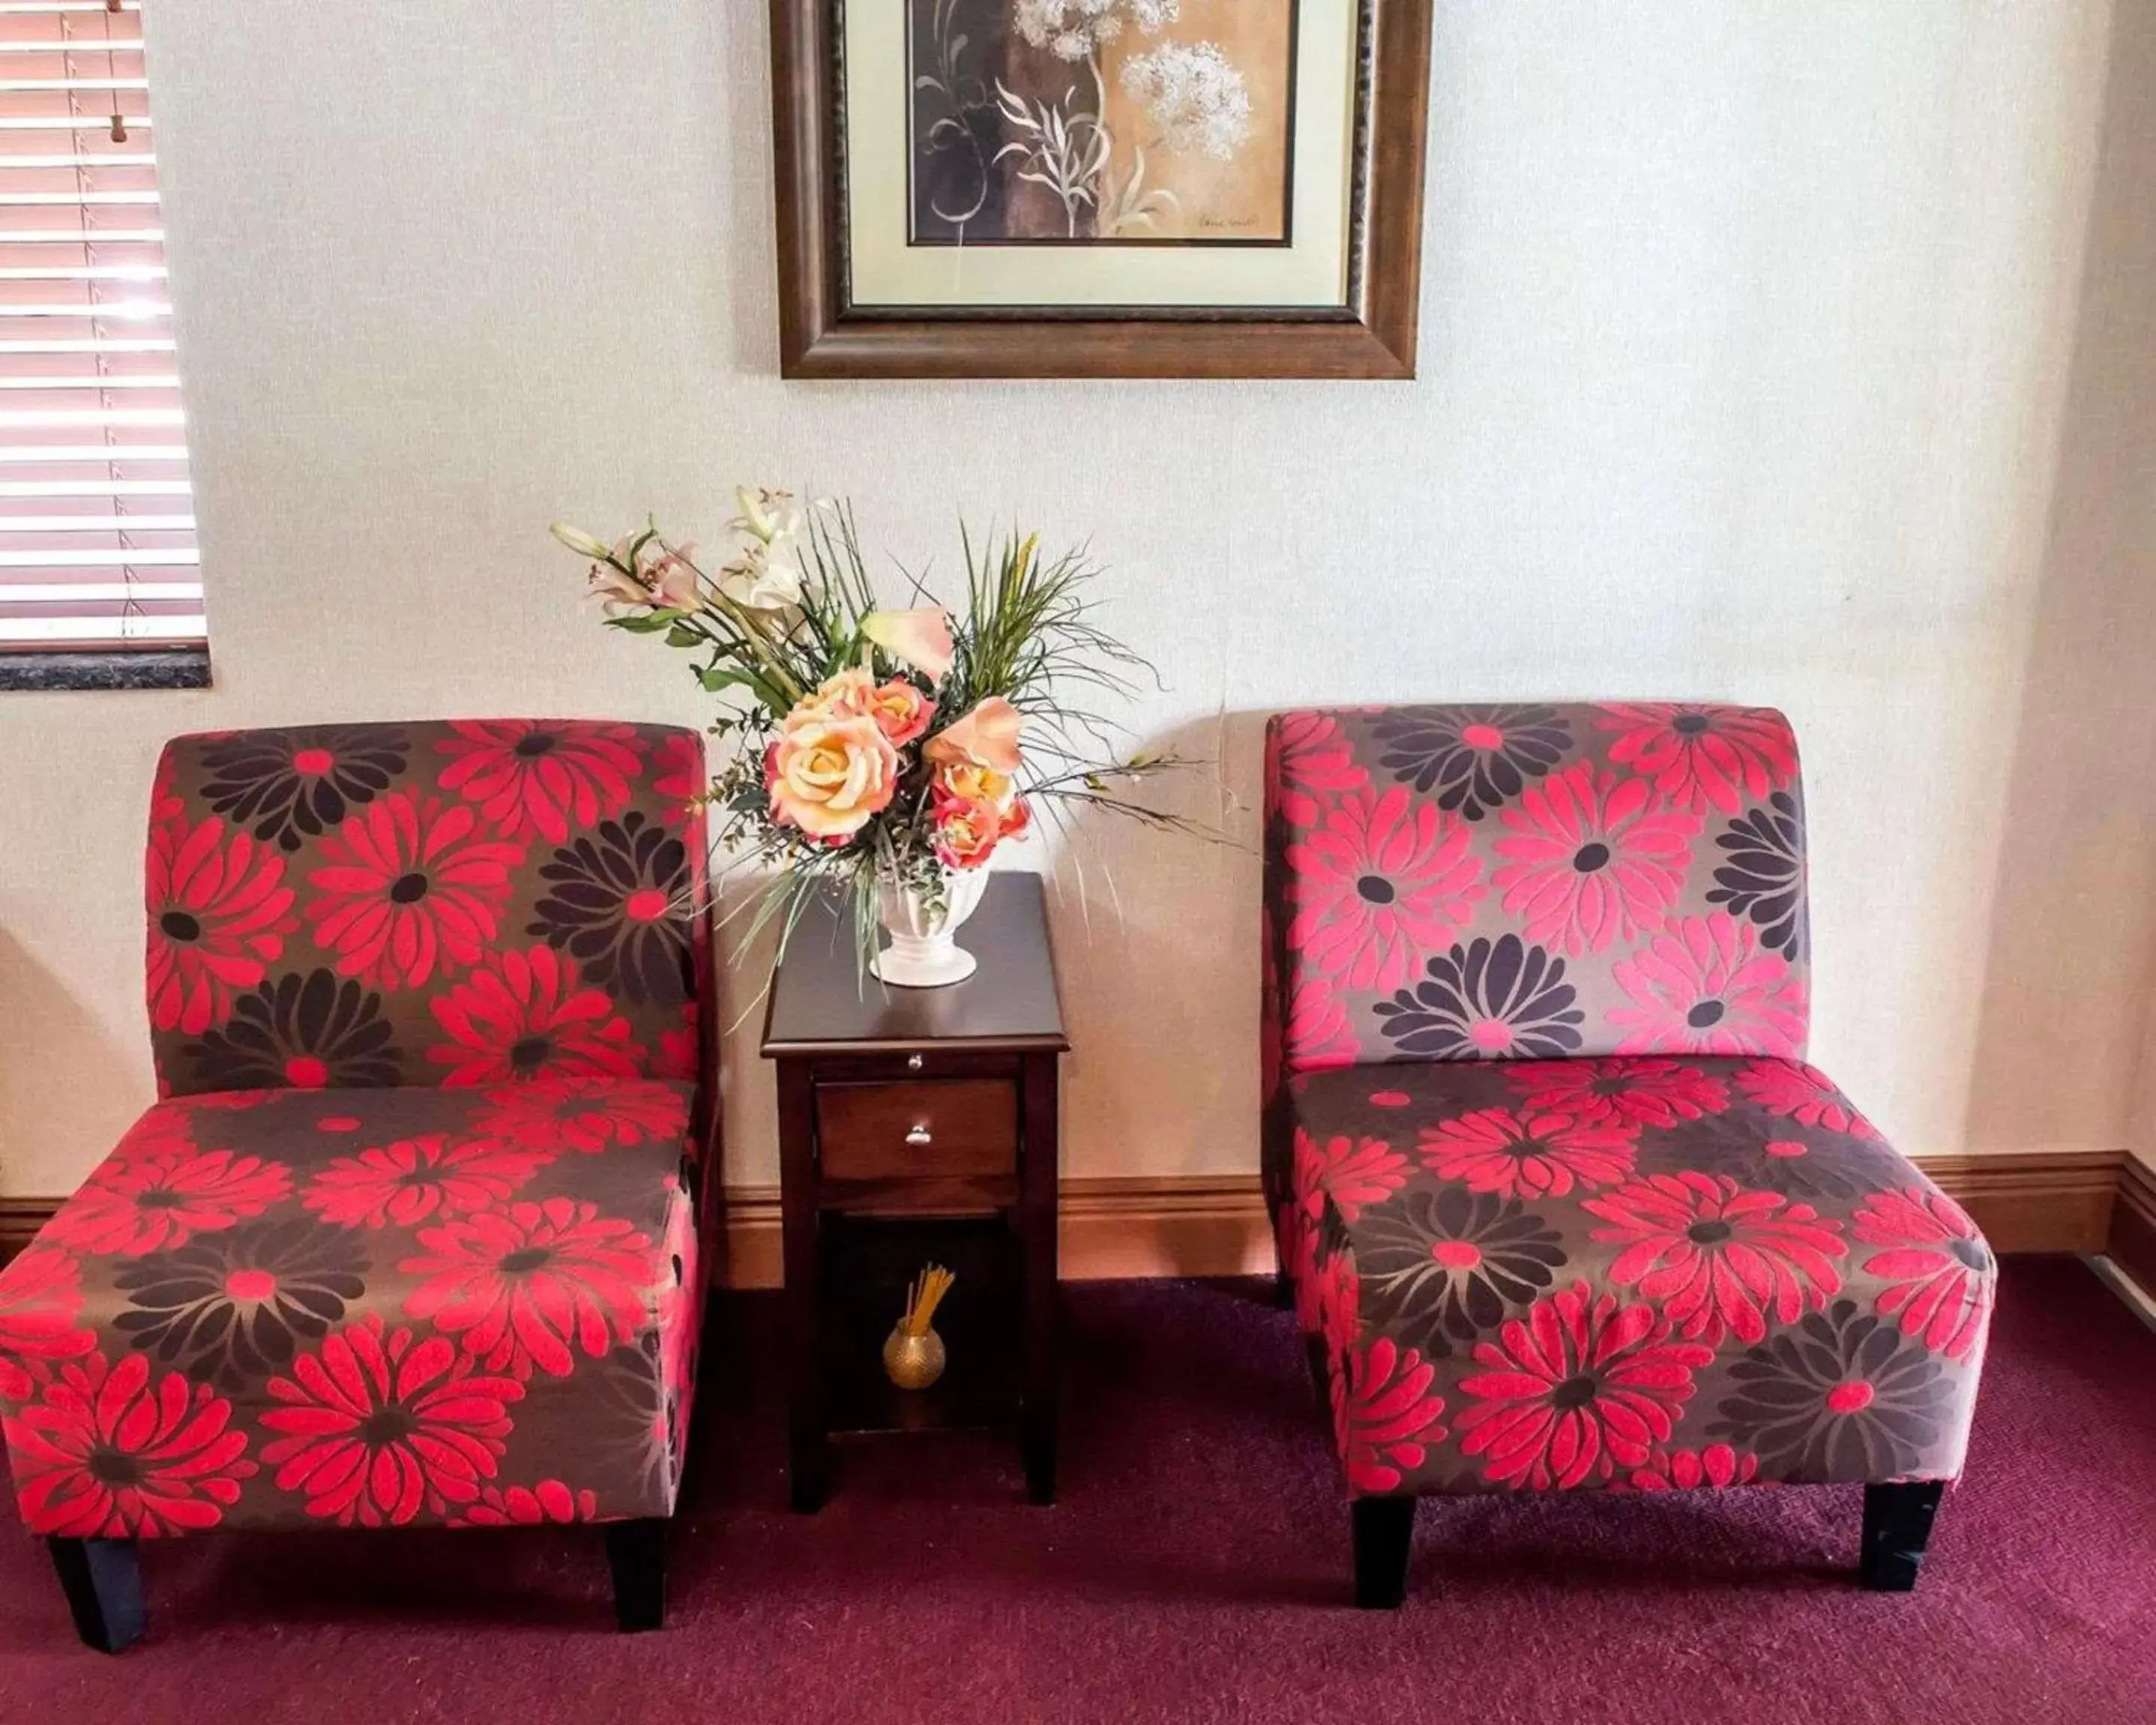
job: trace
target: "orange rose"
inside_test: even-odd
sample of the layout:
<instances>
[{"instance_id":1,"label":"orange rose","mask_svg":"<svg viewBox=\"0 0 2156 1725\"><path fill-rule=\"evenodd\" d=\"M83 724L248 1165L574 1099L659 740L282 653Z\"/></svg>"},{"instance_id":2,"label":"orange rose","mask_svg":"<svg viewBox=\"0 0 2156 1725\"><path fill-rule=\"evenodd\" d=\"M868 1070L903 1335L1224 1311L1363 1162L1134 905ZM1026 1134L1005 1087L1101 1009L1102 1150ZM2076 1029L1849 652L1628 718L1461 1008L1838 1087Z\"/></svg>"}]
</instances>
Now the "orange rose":
<instances>
[{"instance_id":1,"label":"orange rose","mask_svg":"<svg viewBox=\"0 0 2156 1725\"><path fill-rule=\"evenodd\" d=\"M937 705L902 678L877 686L865 669L853 666L833 675L795 705L783 722L788 727L814 715L831 717L870 717L896 747L902 747L924 733L932 718Z\"/></svg>"},{"instance_id":2,"label":"orange rose","mask_svg":"<svg viewBox=\"0 0 2156 1725\"><path fill-rule=\"evenodd\" d=\"M948 788L946 776L955 770L947 768L936 783L933 797L934 847L938 858L952 869L971 869L983 865L1002 840L1021 837L1030 827L1030 810L1026 802L1005 790L1001 797L961 796Z\"/></svg>"},{"instance_id":3,"label":"orange rose","mask_svg":"<svg viewBox=\"0 0 2156 1725\"><path fill-rule=\"evenodd\" d=\"M828 842L844 842L891 803L901 770L897 753L874 719L862 715L824 712L805 703L789 715L767 757L766 771L772 818Z\"/></svg>"},{"instance_id":4,"label":"orange rose","mask_svg":"<svg viewBox=\"0 0 2156 1725\"><path fill-rule=\"evenodd\" d=\"M1000 839L1001 817L993 804L952 798L938 799L932 845L940 861L953 870L970 870L985 864Z\"/></svg>"},{"instance_id":5,"label":"orange rose","mask_svg":"<svg viewBox=\"0 0 2156 1725\"><path fill-rule=\"evenodd\" d=\"M963 762L943 765L937 769L936 783L938 793L960 801L988 803L1000 811L1009 807L1014 788L1009 776L988 768Z\"/></svg>"},{"instance_id":6,"label":"orange rose","mask_svg":"<svg viewBox=\"0 0 2156 1725\"><path fill-rule=\"evenodd\" d=\"M864 711L875 721L894 747L903 747L925 733L936 711L936 704L909 682L896 679L870 691L866 696Z\"/></svg>"},{"instance_id":7,"label":"orange rose","mask_svg":"<svg viewBox=\"0 0 2156 1725\"><path fill-rule=\"evenodd\" d=\"M868 671L856 667L839 671L800 700L788 713L783 725L788 727L813 716L849 717L868 716L875 689Z\"/></svg>"}]
</instances>

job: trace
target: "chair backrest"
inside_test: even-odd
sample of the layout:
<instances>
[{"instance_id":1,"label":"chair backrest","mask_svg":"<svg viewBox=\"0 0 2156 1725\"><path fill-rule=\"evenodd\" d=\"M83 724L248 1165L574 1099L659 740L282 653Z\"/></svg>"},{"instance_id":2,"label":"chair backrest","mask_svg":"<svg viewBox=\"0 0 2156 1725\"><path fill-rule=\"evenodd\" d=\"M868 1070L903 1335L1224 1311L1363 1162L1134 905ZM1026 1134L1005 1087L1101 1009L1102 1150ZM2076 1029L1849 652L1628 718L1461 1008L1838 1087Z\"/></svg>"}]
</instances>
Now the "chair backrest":
<instances>
[{"instance_id":1,"label":"chair backrest","mask_svg":"<svg viewBox=\"0 0 2156 1725\"><path fill-rule=\"evenodd\" d=\"M709 963L701 820L688 805L706 787L701 738L692 730L584 721L491 720L305 726L185 736L167 744L154 784L147 850L148 1003L161 1094L281 1088L481 1085L562 1073L695 1079L699 983Z\"/></svg>"},{"instance_id":2,"label":"chair backrest","mask_svg":"<svg viewBox=\"0 0 2156 1725\"><path fill-rule=\"evenodd\" d=\"M1808 1028L1805 860L1797 748L1788 721L1774 710L1696 703L1408 706L1291 711L1270 721L1265 763L1266 1093L1281 1072L1372 1062L1652 1054L1802 1055Z\"/></svg>"}]
</instances>

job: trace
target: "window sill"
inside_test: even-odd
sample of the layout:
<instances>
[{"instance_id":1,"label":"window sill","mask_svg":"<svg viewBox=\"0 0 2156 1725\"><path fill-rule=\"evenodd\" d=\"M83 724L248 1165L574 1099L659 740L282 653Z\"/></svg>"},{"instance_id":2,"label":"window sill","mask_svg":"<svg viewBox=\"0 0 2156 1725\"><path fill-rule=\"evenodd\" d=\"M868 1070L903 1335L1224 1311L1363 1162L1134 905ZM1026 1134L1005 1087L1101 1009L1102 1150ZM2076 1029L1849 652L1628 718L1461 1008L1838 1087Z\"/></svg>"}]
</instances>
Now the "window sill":
<instances>
[{"instance_id":1,"label":"window sill","mask_svg":"<svg viewBox=\"0 0 2156 1725\"><path fill-rule=\"evenodd\" d=\"M189 689L211 686L209 655L205 648L185 648L143 651L68 651L0 653L0 691L19 691Z\"/></svg>"}]
</instances>

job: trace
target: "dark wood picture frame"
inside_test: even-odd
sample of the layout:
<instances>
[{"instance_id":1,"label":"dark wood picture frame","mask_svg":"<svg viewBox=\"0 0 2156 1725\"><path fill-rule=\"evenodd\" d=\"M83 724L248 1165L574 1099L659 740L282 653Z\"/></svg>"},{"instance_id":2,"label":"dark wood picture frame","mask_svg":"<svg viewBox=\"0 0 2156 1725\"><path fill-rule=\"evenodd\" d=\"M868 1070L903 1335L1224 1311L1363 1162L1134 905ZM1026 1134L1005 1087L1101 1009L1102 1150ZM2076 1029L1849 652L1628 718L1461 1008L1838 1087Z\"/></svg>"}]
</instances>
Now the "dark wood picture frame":
<instances>
[{"instance_id":1,"label":"dark wood picture frame","mask_svg":"<svg viewBox=\"0 0 2156 1725\"><path fill-rule=\"evenodd\" d=\"M839 33L843 0L770 0L782 376L788 377L1199 377L1406 379L1415 376L1429 76L1434 0L1368 0L1353 228L1350 305L1337 311L1041 316L1003 309L912 318L848 306L845 276Z\"/></svg>"}]
</instances>

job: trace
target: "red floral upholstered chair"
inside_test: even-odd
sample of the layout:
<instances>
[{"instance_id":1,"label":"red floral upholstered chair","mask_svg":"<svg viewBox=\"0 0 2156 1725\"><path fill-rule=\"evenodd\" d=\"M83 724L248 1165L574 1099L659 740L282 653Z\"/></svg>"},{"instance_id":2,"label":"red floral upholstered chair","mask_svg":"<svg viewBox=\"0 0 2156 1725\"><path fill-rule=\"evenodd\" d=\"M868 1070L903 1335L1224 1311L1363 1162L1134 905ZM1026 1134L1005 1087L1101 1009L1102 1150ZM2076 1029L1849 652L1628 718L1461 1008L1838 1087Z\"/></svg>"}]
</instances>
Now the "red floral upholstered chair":
<instances>
[{"instance_id":1,"label":"red floral upholstered chair","mask_svg":"<svg viewBox=\"0 0 2156 1725\"><path fill-rule=\"evenodd\" d=\"M704 762L696 732L601 722L499 721L297 728L182 737L167 747L155 779L147 851L148 1002L160 1100L0 1276L0 1422L23 1522L48 1540L85 1640L116 1651L142 1626L135 1540L220 1529L607 1522L621 1626L656 1626L663 1614L664 1532L681 1472L703 1292L699 1230L716 1157L701 840L688 829Z\"/></svg>"},{"instance_id":2,"label":"red floral upholstered chair","mask_svg":"<svg viewBox=\"0 0 2156 1725\"><path fill-rule=\"evenodd\" d=\"M1942 1486L1961 1470L1987 1334L1995 1266L1975 1227L1804 1057L1807 1024L1805 862L1796 745L1779 713L1722 706L1646 705L1414 707L1285 713L1269 727L1266 780L1264 1172L1282 1264L1328 1400L1353 1505L1358 1601L1390 1606L1402 1599L1416 1498L1450 1493L1863 1482L1862 1579L1880 1589L1912 1587Z\"/></svg>"}]
</instances>

